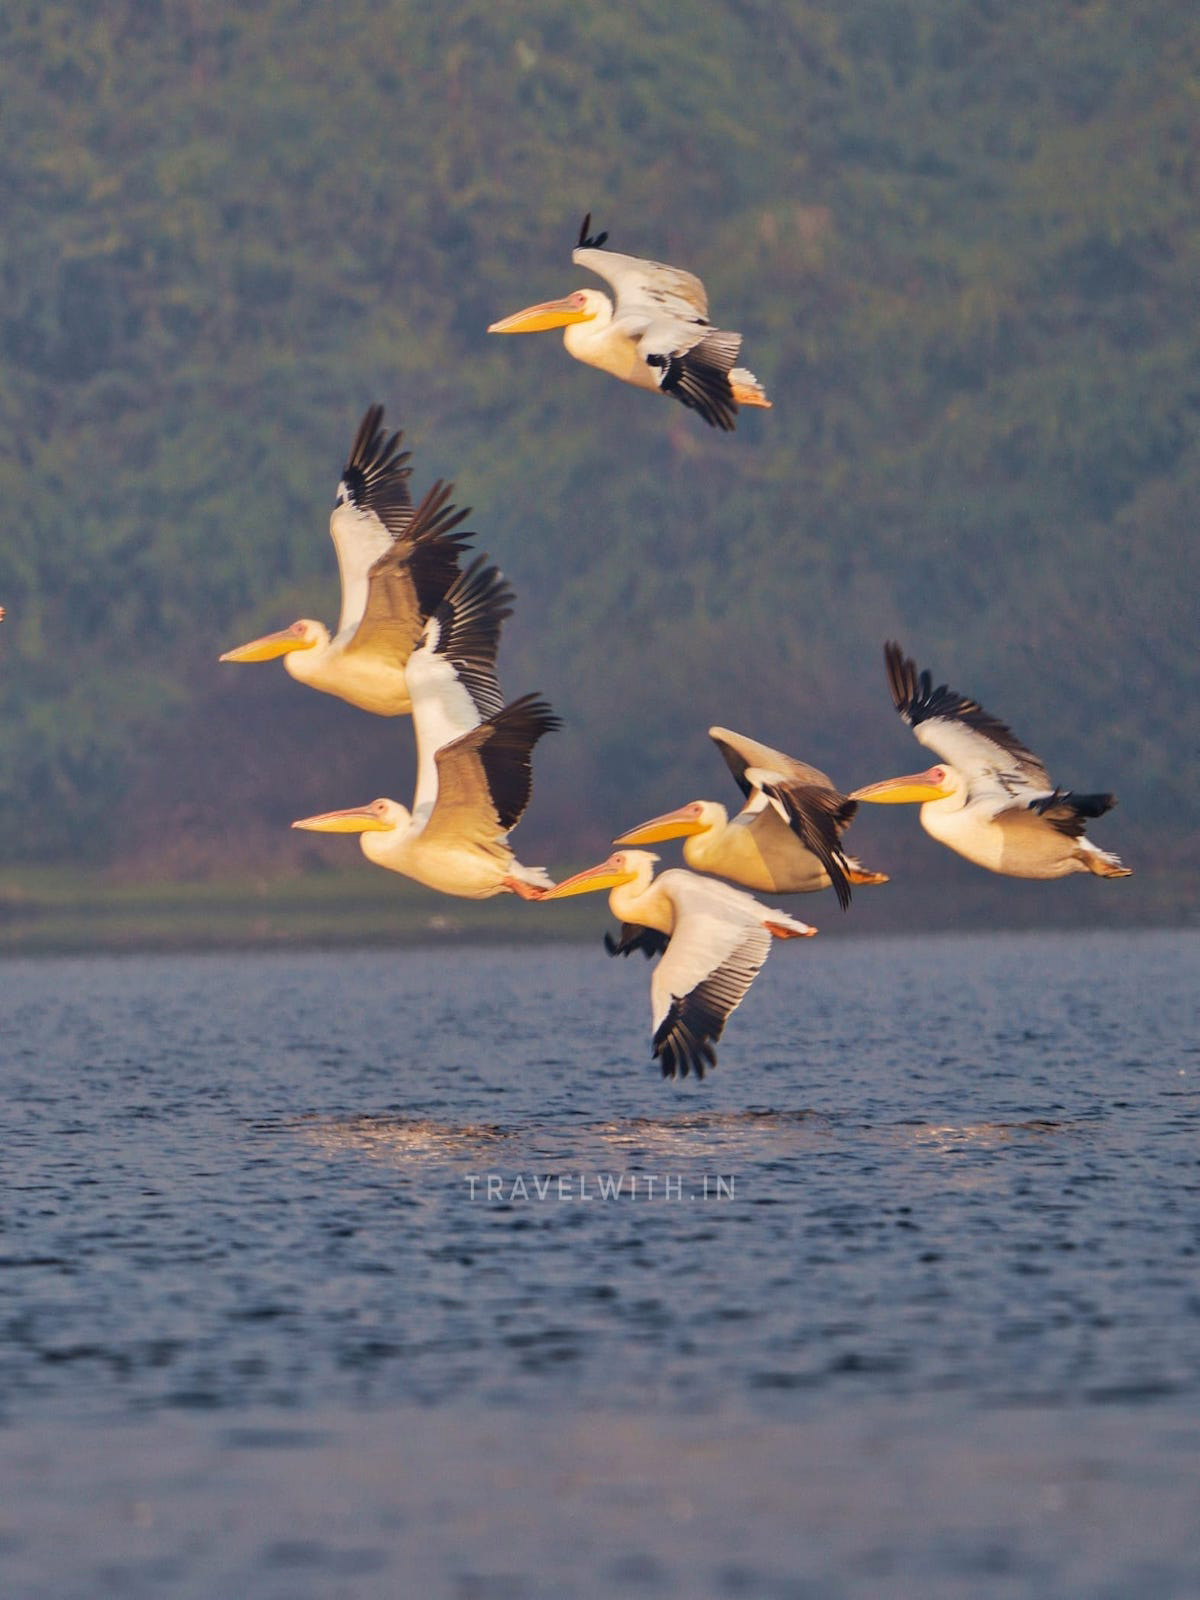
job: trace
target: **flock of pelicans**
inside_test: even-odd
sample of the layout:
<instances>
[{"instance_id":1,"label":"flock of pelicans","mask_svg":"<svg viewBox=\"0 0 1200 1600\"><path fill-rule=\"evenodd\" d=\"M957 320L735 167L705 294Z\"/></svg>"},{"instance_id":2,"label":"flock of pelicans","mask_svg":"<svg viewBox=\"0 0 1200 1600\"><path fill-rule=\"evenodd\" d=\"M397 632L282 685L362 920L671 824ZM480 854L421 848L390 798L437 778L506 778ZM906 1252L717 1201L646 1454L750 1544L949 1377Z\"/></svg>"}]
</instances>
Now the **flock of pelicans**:
<instances>
[{"instance_id":1,"label":"flock of pelicans","mask_svg":"<svg viewBox=\"0 0 1200 1600\"><path fill-rule=\"evenodd\" d=\"M308 618L224 654L222 661L255 662L281 657L294 679L382 716L412 715L418 770L411 809L388 798L299 820L296 829L358 834L367 859L447 894L479 899L507 892L540 901L606 889L621 932L604 937L610 954L659 956L651 981L653 1049L665 1076L704 1075L728 1017L745 995L775 940L811 936L816 930L786 911L766 908L745 889L784 895L832 888L844 908L854 886L886 882L845 851L842 840L860 802L919 802L922 826L936 839L981 867L1018 878L1052 879L1080 872L1119 878L1131 870L1085 837L1085 825L1116 803L1110 794L1081 794L1054 788L1041 761L975 701L933 681L894 642L884 646L887 679L896 710L938 762L918 774L884 780L844 795L817 769L726 728L709 729L745 800L734 818L717 802L696 800L624 832L610 858L559 883L516 859L509 837L530 799L532 749L560 723L545 700L531 693L505 704L494 667L501 626L512 610L513 590L483 555L466 562L465 513L450 504L452 486L436 483L415 507L409 492L409 456L375 404L364 415L341 477L329 526L340 570L342 602L336 633ZM771 404L752 373L734 366L742 337L712 327L701 281L674 268L602 250L606 234L591 239L586 218L572 259L610 282L617 302L590 288L528 308L492 325L491 333L533 332L561 326L569 353L630 383L671 395L719 428L732 429L740 406ZM681 836L687 868L654 873L657 855L637 847Z\"/></svg>"}]
</instances>

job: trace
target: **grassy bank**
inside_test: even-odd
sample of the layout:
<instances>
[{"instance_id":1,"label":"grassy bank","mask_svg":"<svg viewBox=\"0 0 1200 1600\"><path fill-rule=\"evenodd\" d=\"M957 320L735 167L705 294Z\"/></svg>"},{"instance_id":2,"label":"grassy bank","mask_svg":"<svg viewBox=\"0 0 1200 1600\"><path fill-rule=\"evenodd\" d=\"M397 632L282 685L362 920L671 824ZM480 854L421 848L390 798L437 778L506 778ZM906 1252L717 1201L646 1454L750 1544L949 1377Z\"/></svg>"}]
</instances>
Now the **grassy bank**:
<instances>
[{"instance_id":1,"label":"grassy bank","mask_svg":"<svg viewBox=\"0 0 1200 1600\"><path fill-rule=\"evenodd\" d=\"M19 955L325 946L595 941L611 922L604 896L581 897L543 908L503 896L481 903L442 897L367 866L305 875L233 878L196 882L118 880L101 871L36 868L0 869L0 954ZM1171 872L1145 872L1114 886L1081 878L1059 885L1034 885L996 878L952 864L953 884L914 877L856 894L852 910L844 917L829 894L779 899L829 937L1050 928L1071 931L1197 925L1195 901Z\"/></svg>"},{"instance_id":2,"label":"grassy bank","mask_svg":"<svg viewBox=\"0 0 1200 1600\"><path fill-rule=\"evenodd\" d=\"M368 868L300 877L140 883L118 882L100 872L41 869L6 870L0 880L0 953L21 954L296 947L308 945L405 944L470 941L511 941L599 937L604 907L582 901L557 907L552 917L509 896L481 902L449 900Z\"/></svg>"}]
</instances>

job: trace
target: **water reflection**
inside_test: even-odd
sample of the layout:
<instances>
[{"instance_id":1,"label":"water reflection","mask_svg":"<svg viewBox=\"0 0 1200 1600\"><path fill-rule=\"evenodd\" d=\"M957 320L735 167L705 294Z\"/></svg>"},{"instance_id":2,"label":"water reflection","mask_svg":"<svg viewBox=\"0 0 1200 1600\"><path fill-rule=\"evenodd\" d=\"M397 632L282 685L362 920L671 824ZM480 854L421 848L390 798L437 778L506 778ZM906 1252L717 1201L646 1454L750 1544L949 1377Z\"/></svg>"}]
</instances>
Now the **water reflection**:
<instances>
[{"instance_id":1,"label":"water reflection","mask_svg":"<svg viewBox=\"0 0 1200 1600\"><path fill-rule=\"evenodd\" d=\"M507 1151L517 1156L578 1160L620 1154L641 1158L700 1159L716 1154L765 1163L810 1147L880 1143L928 1149L947 1155L989 1151L1024 1142L1075 1136L1083 1131L1083 1123L1040 1118L966 1123L903 1122L879 1127L807 1109L753 1109L707 1110L605 1119L545 1118L510 1124L447 1121L391 1114L362 1114L346 1117L307 1117L274 1124L274 1131L286 1130L330 1155L352 1153L406 1167L422 1161L435 1162Z\"/></svg>"},{"instance_id":2,"label":"water reflection","mask_svg":"<svg viewBox=\"0 0 1200 1600\"><path fill-rule=\"evenodd\" d=\"M977 1149L994 1148L1027 1138L1050 1137L1077 1131L1079 1124L1034 1118L1015 1122L986 1121L970 1124L915 1124L904 1128L902 1137L910 1138L919 1146L931 1146L948 1154L968 1148Z\"/></svg>"},{"instance_id":3,"label":"water reflection","mask_svg":"<svg viewBox=\"0 0 1200 1600\"><path fill-rule=\"evenodd\" d=\"M831 1119L807 1110L751 1110L725 1111L712 1110L598 1120L578 1119L534 1119L513 1125L450 1121L390 1114L303 1118L261 1128L263 1132L286 1130L327 1155L355 1154L401 1167L509 1154L516 1159L565 1162L571 1165L622 1158L636 1162L705 1160L719 1155L726 1159L769 1160L834 1136Z\"/></svg>"}]
</instances>

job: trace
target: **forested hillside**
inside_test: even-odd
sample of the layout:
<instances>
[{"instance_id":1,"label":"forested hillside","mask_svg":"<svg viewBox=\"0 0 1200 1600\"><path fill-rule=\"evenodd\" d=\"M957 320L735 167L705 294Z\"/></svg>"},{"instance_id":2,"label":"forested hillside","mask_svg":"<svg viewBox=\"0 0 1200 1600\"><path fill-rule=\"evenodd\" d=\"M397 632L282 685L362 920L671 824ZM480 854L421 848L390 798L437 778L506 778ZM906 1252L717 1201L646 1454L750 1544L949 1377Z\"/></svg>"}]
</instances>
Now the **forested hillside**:
<instances>
[{"instance_id":1,"label":"forested hillside","mask_svg":"<svg viewBox=\"0 0 1200 1600\"><path fill-rule=\"evenodd\" d=\"M1014 724L1064 785L1117 790L1122 807L1093 831L1141 869L1200 868L1198 615L1200 174L1200 17L1192 0L1045 4L1040 0L635 0L450 3L175 0L13 0L0 11L0 492L5 510L0 565L0 811L8 860L91 859L155 874L311 863L334 851L286 832L290 817L410 787L409 732L300 689L274 666L217 666L219 651L301 614L335 618L338 592L326 521L344 452L365 405L378 398L413 448L416 489L446 474L520 596L501 662L507 692L546 691L568 726L541 747L524 857L563 864L644 816L694 797L737 798L704 730L722 721L818 762L848 788L923 762L889 705L880 654L887 636ZM490 320L583 284L569 253L586 209L616 249L683 264L705 278L715 320L745 334L744 355L776 402L723 437L675 404L635 392L569 360L558 338L488 339ZM861 851L943 874L971 871L922 840L908 811L862 821Z\"/></svg>"}]
</instances>

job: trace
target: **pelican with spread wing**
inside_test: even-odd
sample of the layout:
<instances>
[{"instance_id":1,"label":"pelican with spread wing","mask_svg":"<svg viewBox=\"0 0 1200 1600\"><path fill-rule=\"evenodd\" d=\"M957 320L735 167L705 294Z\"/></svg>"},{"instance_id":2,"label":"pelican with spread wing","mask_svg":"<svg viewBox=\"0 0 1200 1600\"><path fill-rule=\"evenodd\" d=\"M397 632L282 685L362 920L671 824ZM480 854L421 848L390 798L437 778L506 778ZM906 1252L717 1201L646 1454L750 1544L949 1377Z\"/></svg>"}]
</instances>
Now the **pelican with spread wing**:
<instances>
[{"instance_id":1,"label":"pelican with spread wing","mask_svg":"<svg viewBox=\"0 0 1200 1600\"><path fill-rule=\"evenodd\" d=\"M653 876L658 856L644 850L620 850L598 865L568 878L542 897L548 900L609 888L609 908L623 924L620 944L605 938L611 955L637 948L661 957L651 977L653 1052L666 1078L694 1074L699 1078L716 1064L716 1044L731 1013L738 1007L769 954L773 940L812 936L817 930L780 910L770 910L740 890L679 868Z\"/></svg>"},{"instance_id":2,"label":"pelican with spread wing","mask_svg":"<svg viewBox=\"0 0 1200 1600\"><path fill-rule=\"evenodd\" d=\"M222 654L221 661L258 662L283 656L286 669L294 679L374 713L391 716L410 712L412 703L404 670L424 626L457 577L464 546L472 535L459 527L469 513L448 504L454 487L438 482L414 509L407 486L411 470L398 432L388 435L382 425L383 408L375 405L364 414L340 482L329 526L341 576L342 606L335 635L321 622L309 618Z\"/></svg>"},{"instance_id":3,"label":"pelican with spread wing","mask_svg":"<svg viewBox=\"0 0 1200 1600\"><path fill-rule=\"evenodd\" d=\"M636 386L670 395L700 414L710 425L731 432L740 406L771 407L760 381L745 368L735 366L742 342L741 334L719 330L709 321L706 291L700 279L680 269L602 249L608 234L589 237L590 213L584 220L572 262L602 277L615 291L615 304L598 289L580 289L563 298L531 306L490 325L489 333L529 333L563 327L566 351L577 359Z\"/></svg>"},{"instance_id":4,"label":"pelican with spread wing","mask_svg":"<svg viewBox=\"0 0 1200 1600\"><path fill-rule=\"evenodd\" d=\"M1112 793L1082 794L1053 787L1042 762L1010 730L973 700L944 685L934 688L929 670L920 673L895 642L885 644L885 667L895 708L920 742L939 756L939 764L921 773L882 781L854 790L851 799L876 803L920 802L920 822L929 835L974 863L1002 875L1033 879L1054 879L1081 872L1112 878L1131 875L1117 856L1101 850L1084 836L1087 821L1105 814L1117 803Z\"/></svg>"},{"instance_id":5,"label":"pelican with spread wing","mask_svg":"<svg viewBox=\"0 0 1200 1600\"><path fill-rule=\"evenodd\" d=\"M731 821L723 804L699 799L629 830L613 841L618 845L638 846L683 836L686 865L697 871L712 873L759 892L806 893L832 886L843 909L849 904L852 884L886 883L886 875L871 871L843 851L841 837L858 809L854 801L839 793L824 772L722 726L708 729L747 801Z\"/></svg>"},{"instance_id":6,"label":"pelican with spread wing","mask_svg":"<svg viewBox=\"0 0 1200 1600\"><path fill-rule=\"evenodd\" d=\"M553 883L541 867L526 867L517 860L507 837L527 808L532 786L531 753L539 738L561 725L545 701L532 693L504 706L493 668L500 624L511 608L511 591L498 572L479 559L458 578L425 626L422 642L407 664L417 749L417 780L411 811L390 798L379 798L367 806L325 813L294 822L292 827L319 832L360 834L362 851L369 860L447 894L478 900L509 891L525 899L539 899Z\"/></svg>"}]
</instances>

